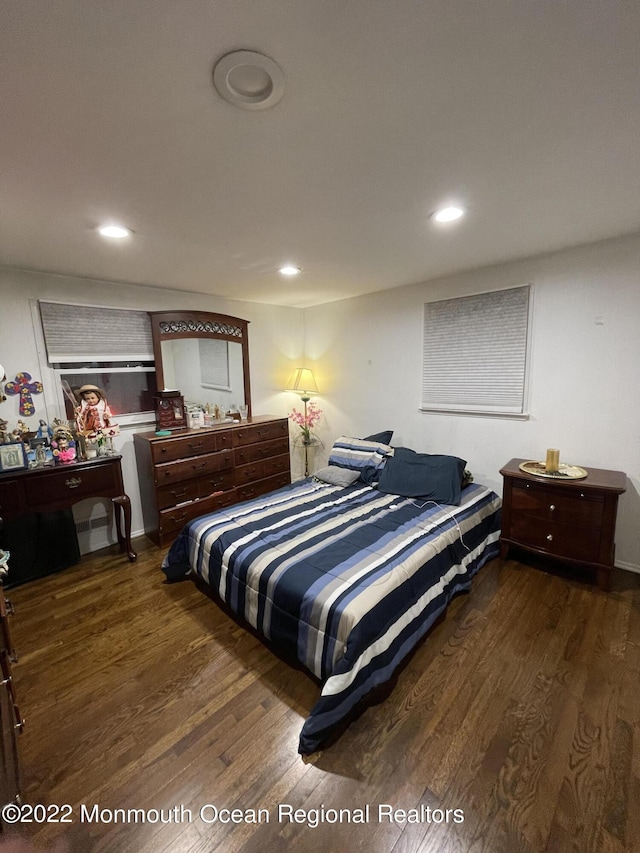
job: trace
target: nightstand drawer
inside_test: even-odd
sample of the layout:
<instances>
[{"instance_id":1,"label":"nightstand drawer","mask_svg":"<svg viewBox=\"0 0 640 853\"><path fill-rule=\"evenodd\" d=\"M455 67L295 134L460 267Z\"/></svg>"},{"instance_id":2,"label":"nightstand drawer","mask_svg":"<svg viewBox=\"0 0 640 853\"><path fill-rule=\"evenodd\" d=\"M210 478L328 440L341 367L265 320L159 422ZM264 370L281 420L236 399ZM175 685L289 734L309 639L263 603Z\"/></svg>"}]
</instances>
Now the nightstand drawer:
<instances>
[{"instance_id":1,"label":"nightstand drawer","mask_svg":"<svg viewBox=\"0 0 640 853\"><path fill-rule=\"evenodd\" d=\"M563 490L559 487L553 488L545 488L532 483L517 482L513 483L512 505L514 512L521 513L538 519L583 527L600 527L602 522L604 499L602 495L585 492Z\"/></svg>"},{"instance_id":2,"label":"nightstand drawer","mask_svg":"<svg viewBox=\"0 0 640 853\"><path fill-rule=\"evenodd\" d=\"M518 515L513 518L511 528L511 539L528 547L543 551L554 556L589 562L596 562L599 552L601 533L600 528L576 528L571 525L554 522L546 522L536 518L523 515Z\"/></svg>"}]
</instances>

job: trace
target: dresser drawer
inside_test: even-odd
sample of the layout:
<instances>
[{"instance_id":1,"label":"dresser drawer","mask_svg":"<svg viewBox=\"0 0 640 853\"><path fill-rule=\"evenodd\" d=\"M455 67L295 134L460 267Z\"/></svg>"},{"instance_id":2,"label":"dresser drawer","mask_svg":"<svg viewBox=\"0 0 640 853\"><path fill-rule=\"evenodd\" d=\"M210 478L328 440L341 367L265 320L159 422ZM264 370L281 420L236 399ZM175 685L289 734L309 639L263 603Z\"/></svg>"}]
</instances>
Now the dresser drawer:
<instances>
[{"instance_id":1,"label":"dresser drawer","mask_svg":"<svg viewBox=\"0 0 640 853\"><path fill-rule=\"evenodd\" d=\"M594 494L586 492L563 490L559 488L545 488L534 484L514 483L512 495L512 506L514 511L540 519L586 527L590 526L601 527L604 502L603 494Z\"/></svg>"},{"instance_id":2,"label":"dresser drawer","mask_svg":"<svg viewBox=\"0 0 640 853\"><path fill-rule=\"evenodd\" d=\"M230 436L226 436L226 441L224 440L225 434L212 432L196 432L186 435L152 443L152 455L154 464L159 464L184 458L219 451L231 446Z\"/></svg>"},{"instance_id":3,"label":"dresser drawer","mask_svg":"<svg viewBox=\"0 0 640 853\"><path fill-rule=\"evenodd\" d=\"M261 443L237 447L234 451L235 465L243 465L253 462L287 453L289 448L288 436L272 440L265 441Z\"/></svg>"},{"instance_id":4,"label":"dresser drawer","mask_svg":"<svg viewBox=\"0 0 640 853\"><path fill-rule=\"evenodd\" d=\"M170 509L161 511L159 515L159 536L161 545L169 544L175 537L186 523L198 517L236 503L238 499L235 490L231 490L218 495L214 495Z\"/></svg>"},{"instance_id":5,"label":"dresser drawer","mask_svg":"<svg viewBox=\"0 0 640 853\"><path fill-rule=\"evenodd\" d=\"M162 487L168 485L191 479L199 478L209 474L233 468L233 454L230 450L193 457L184 460L166 463L155 467L155 481L158 487Z\"/></svg>"},{"instance_id":6,"label":"dresser drawer","mask_svg":"<svg viewBox=\"0 0 640 853\"><path fill-rule=\"evenodd\" d=\"M186 502L209 496L214 493L234 488L234 473L230 470L212 472L196 479L181 481L157 489L157 497L158 509L167 509Z\"/></svg>"},{"instance_id":7,"label":"dresser drawer","mask_svg":"<svg viewBox=\"0 0 640 853\"><path fill-rule=\"evenodd\" d=\"M224 470L226 471L214 472L197 480L198 494L198 498L204 498L218 492L234 489L235 481L233 470Z\"/></svg>"},{"instance_id":8,"label":"dresser drawer","mask_svg":"<svg viewBox=\"0 0 640 853\"><path fill-rule=\"evenodd\" d=\"M236 488L237 499L241 501L250 499L287 485L291 482L289 472L282 474L242 486Z\"/></svg>"},{"instance_id":9,"label":"dresser drawer","mask_svg":"<svg viewBox=\"0 0 640 853\"><path fill-rule=\"evenodd\" d=\"M553 556L588 562L596 562L599 554L601 531L599 527L577 527L552 521L544 521L533 516L521 515L515 515L512 520L510 537L513 541L520 542L528 547L543 551Z\"/></svg>"},{"instance_id":10,"label":"dresser drawer","mask_svg":"<svg viewBox=\"0 0 640 853\"><path fill-rule=\"evenodd\" d=\"M290 460L288 454L256 462L246 465L242 465L235 468L235 485L239 486L277 474L289 471Z\"/></svg>"},{"instance_id":11,"label":"dresser drawer","mask_svg":"<svg viewBox=\"0 0 640 853\"><path fill-rule=\"evenodd\" d=\"M287 420L282 420L264 424L251 425L237 429L233 431L233 439L234 447L242 446L266 441L279 438L286 438L288 442L289 429Z\"/></svg>"},{"instance_id":12,"label":"dresser drawer","mask_svg":"<svg viewBox=\"0 0 640 853\"><path fill-rule=\"evenodd\" d=\"M198 480L187 480L173 483L169 485L158 488L157 493L157 505L160 510L174 507L182 503L195 500L200 496Z\"/></svg>"}]
</instances>

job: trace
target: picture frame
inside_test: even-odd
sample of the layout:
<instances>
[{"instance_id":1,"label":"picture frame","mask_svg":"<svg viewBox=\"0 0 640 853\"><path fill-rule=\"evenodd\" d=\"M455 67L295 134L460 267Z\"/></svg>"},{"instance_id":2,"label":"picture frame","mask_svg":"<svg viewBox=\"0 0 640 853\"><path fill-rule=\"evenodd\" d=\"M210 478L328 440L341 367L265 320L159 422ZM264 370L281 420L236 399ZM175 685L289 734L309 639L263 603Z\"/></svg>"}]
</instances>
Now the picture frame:
<instances>
[{"instance_id":1,"label":"picture frame","mask_svg":"<svg viewBox=\"0 0 640 853\"><path fill-rule=\"evenodd\" d=\"M29 469L50 466L54 465L54 459L52 450L48 445L44 439L30 439L30 448L26 453L28 465Z\"/></svg>"},{"instance_id":2,"label":"picture frame","mask_svg":"<svg viewBox=\"0 0 640 853\"><path fill-rule=\"evenodd\" d=\"M0 472L25 469L28 463L24 447L22 442L14 442L0 445Z\"/></svg>"}]
</instances>

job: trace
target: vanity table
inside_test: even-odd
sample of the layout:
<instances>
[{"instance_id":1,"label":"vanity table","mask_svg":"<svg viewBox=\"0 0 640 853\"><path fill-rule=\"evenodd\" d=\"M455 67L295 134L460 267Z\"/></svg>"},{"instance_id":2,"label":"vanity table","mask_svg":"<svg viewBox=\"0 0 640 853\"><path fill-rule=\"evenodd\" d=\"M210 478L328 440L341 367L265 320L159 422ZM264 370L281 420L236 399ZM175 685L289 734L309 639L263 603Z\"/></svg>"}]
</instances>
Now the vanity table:
<instances>
[{"instance_id":1,"label":"vanity table","mask_svg":"<svg viewBox=\"0 0 640 853\"><path fill-rule=\"evenodd\" d=\"M136 561L137 555L131 545L131 509L129 496L125 495L121 467L121 457L116 455L79 462L46 467L13 471L0 474L0 517L7 522L29 513L48 512L70 508L76 503L87 498L110 497L114 507L117 535L121 550L125 550L130 561Z\"/></svg>"}]
</instances>

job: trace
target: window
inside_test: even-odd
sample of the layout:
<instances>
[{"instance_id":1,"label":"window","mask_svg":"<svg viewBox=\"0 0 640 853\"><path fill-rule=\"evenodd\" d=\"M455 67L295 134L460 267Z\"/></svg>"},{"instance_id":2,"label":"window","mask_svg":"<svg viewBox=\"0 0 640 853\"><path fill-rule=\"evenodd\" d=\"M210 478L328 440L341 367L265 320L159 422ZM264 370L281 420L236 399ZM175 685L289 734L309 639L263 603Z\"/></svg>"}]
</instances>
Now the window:
<instances>
[{"instance_id":1,"label":"window","mask_svg":"<svg viewBox=\"0 0 640 853\"><path fill-rule=\"evenodd\" d=\"M424 327L422 409L428 411L457 412L501 416L526 417L526 396L529 337L531 288L526 286L469 296L426 303L424 307Z\"/></svg>"},{"instance_id":2,"label":"window","mask_svg":"<svg viewBox=\"0 0 640 853\"><path fill-rule=\"evenodd\" d=\"M48 360L59 378L67 418L72 419L77 401L74 393L84 384L93 384L102 388L117 422L124 425L152 419L153 399L156 387L150 320L147 312L47 302L40 301L39 306Z\"/></svg>"},{"instance_id":3,"label":"window","mask_svg":"<svg viewBox=\"0 0 640 853\"><path fill-rule=\"evenodd\" d=\"M202 338L198 340L200 364L201 382L203 388L217 389L231 391L230 383L228 341L224 340Z\"/></svg>"}]
</instances>

